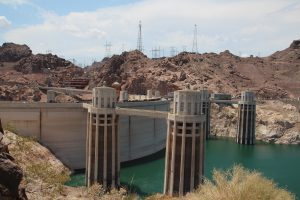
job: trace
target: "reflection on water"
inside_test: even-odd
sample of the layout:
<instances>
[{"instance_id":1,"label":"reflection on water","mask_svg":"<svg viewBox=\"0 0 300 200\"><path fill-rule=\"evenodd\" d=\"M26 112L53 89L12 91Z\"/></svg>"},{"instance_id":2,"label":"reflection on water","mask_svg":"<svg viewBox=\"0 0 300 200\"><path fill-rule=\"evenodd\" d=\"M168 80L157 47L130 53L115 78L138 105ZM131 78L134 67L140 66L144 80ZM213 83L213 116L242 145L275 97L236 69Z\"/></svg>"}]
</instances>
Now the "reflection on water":
<instances>
[{"instance_id":1,"label":"reflection on water","mask_svg":"<svg viewBox=\"0 0 300 200\"><path fill-rule=\"evenodd\" d=\"M276 182L282 187L286 188L300 197L300 146L290 145L277 145L261 143L259 142L253 146L247 146L236 144L233 140L225 139L219 139L217 140L211 140L207 141L206 146L205 176L211 179L211 173L214 168L223 169L227 169L231 167L235 164L241 164L247 168L251 169L255 169L263 173L263 175L274 180ZM147 196L147 195L159 192L163 192L164 168L164 152L162 151L153 156L127 163L121 165L121 184L126 187L142 196ZM77 174L72 176L72 180L67 184L73 186L84 185L84 174Z\"/></svg>"}]
</instances>

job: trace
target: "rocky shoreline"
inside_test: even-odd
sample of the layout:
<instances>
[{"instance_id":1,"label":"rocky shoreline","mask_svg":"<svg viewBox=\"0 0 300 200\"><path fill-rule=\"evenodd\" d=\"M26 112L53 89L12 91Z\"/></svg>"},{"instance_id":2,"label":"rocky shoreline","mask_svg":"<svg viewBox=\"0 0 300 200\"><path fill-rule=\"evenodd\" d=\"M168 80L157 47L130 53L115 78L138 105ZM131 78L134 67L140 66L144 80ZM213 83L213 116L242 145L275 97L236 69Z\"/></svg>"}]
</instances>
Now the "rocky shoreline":
<instances>
[{"instance_id":1,"label":"rocky shoreline","mask_svg":"<svg viewBox=\"0 0 300 200\"><path fill-rule=\"evenodd\" d=\"M300 114L295 106L278 101L265 101L265 102L257 104L256 125L256 140L258 140L269 143L282 144L291 144L300 145ZM211 135L214 136L229 137L233 138L236 136L237 120L237 106L226 105L222 105L212 104L211 125Z\"/></svg>"}]
</instances>

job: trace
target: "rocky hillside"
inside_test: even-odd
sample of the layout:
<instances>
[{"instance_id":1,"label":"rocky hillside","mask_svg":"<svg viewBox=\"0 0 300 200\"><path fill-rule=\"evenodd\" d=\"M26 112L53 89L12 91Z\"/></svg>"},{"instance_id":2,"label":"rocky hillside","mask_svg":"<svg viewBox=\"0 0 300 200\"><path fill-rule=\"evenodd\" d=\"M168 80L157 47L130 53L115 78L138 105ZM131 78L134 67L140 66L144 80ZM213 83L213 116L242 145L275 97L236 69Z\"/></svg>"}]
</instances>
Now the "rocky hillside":
<instances>
[{"instance_id":1,"label":"rocky hillside","mask_svg":"<svg viewBox=\"0 0 300 200\"><path fill-rule=\"evenodd\" d=\"M18 165L15 160L15 159L10 153L8 148L8 144L6 144L3 140L4 131L2 127L1 120L0 118L0 199L7 200L27 200L27 197L25 192L23 175L24 176L23 170Z\"/></svg>"},{"instance_id":2,"label":"rocky hillside","mask_svg":"<svg viewBox=\"0 0 300 200\"><path fill-rule=\"evenodd\" d=\"M1 130L1 125L0 129L0 200L28 200L44 200L61 199L72 200L109 199L118 200L125 199L128 195L126 190L121 188L119 191L115 190L107 194L100 185L95 185L88 189L85 187L70 187L63 184L69 180L70 170L64 166L62 162L55 157L48 149L37 142L34 138L22 137L8 130L14 130L13 126L9 125L4 125L5 131Z\"/></svg>"},{"instance_id":3,"label":"rocky hillside","mask_svg":"<svg viewBox=\"0 0 300 200\"><path fill-rule=\"evenodd\" d=\"M257 104L256 117L256 139L271 143L282 144L300 144L300 115L295 106L278 101L264 101ZM211 119L211 135L230 137L236 137L237 119L237 114L238 110L236 106L229 106L213 104L212 106Z\"/></svg>"},{"instance_id":4,"label":"rocky hillside","mask_svg":"<svg viewBox=\"0 0 300 200\"><path fill-rule=\"evenodd\" d=\"M25 45L19 45L11 43L5 43L0 48L0 100L31 101L45 101L45 95L39 90L37 86L66 86L66 82L73 78L85 78L90 80L89 85L90 89L105 81L110 85L116 81L122 83L122 88L127 90L131 93L136 93L145 94L147 89L156 88L163 94L190 86L195 89L206 88L214 92L224 92L239 96L241 90L250 89L255 91L258 97L265 98L300 98L300 40L296 40L286 49L275 53L267 57L251 57L244 58L234 55L227 50L218 54L214 53L195 54L195 53L182 52L176 56L167 58L151 59L147 57L142 53L138 51L125 52L120 55L115 55L110 58L106 58L84 69L75 66L70 62L51 54L41 54L33 55L29 47Z\"/></svg>"},{"instance_id":5,"label":"rocky hillside","mask_svg":"<svg viewBox=\"0 0 300 200\"><path fill-rule=\"evenodd\" d=\"M112 82L117 81L123 83L123 88L135 93L145 93L147 89L156 88L163 94L179 88L184 88L189 85L196 89L201 88L207 88L215 92L220 92L231 93L238 96L241 90L250 89L256 91L259 97L266 98L284 98L288 97L295 98L300 97L300 40L296 40L287 49L275 53L267 57L255 57L251 56L246 58L239 57L227 51L221 52L220 54L210 53L198 54L183 52L174 57L166 58L152 59L148 58L140 52L136 51L129 52L125 52L120 55L115 55L100 62L94 64L90 67L86 69L91 78L91 87L92 87L106 80L109 86Z\"/></svg>"},{"instance_id":6,"label":"rocky hillside","mask_svg":"<svg viewBox=\"0 0 300 200\"><path fill-rule=\"evenodd\" d=\"M49 54L40 54L34 55L28 46L9 43L4 43L0 48L0 101L45 101L45 95L39 90L38 86L56 86L60 87L65 86L65 82L75 77L79 77L83 75L83 69L74 65L70 62L55 55Z\"/></svg>"}]
</instances>

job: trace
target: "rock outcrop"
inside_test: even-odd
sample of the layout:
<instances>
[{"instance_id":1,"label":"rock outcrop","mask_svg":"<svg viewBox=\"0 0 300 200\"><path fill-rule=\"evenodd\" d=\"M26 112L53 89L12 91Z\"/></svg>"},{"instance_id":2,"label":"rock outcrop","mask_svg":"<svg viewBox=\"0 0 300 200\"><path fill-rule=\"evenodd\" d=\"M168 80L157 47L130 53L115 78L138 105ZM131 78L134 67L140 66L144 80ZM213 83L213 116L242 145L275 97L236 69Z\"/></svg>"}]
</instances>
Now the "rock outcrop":
<instances>
[{"instance_id":1,"label":"rock outcrop","mask_svg":"<svg viewBox=\"0 0 300 200\"><path fill-rule=\"evenodd\" d=\"M295 49L300 49L300 40L294 40L290 46L290 48Z\"/></svg>"},{"instance_id":2,"label":"rock outcrop","mask_svg":"<svg viewBox=\"0 0 300 200\"><path fill-rule=\"evenodd\" d=\"M256 126L256 139L259 140L270 143L283 144L300 144L300 114L296 108L290 104L286 104L280 101L266 101L262 103L258 103L257 107ZM212 119L211 126L211 134L217 136L234 137L236 136L237 120L237 112L238 110L236 106L221 106L213 103L212 107L212 111L211 115Z\"/></svg>"},{"instance_id":3,"label":"rock outcrop","mask_svg":"<svg viewBox=\"0 0 300 200\"><path fill-rule=\"evenodd\" d=\"M31 56L32 52L28 46L26 45L20 45L12 43L5 43L1 46L0 47L0 62L14 62L18 61L23 58L25 58Z\"/></svg>"},{"instance_id":4,"label":"rock outcrop","mask_svg":"<svg viewBox=\"0 0 300 200\"><path fill-rule=\"evenodd\" d=\"M1 118L0 120L0 199L7 200L27 200L27 197L25 193L25 189L21 183L23 178L23 172L21 168L14 162L14 158L10 155L8 148L8 146L2 143L2 136L4 133L3 129L1 125Z\"/></svg>"},{"instance_id":5,"label":"rock outcrop","mask_svg":"<svg viewBox=\"0 0 300 200\"><path fill-rule=\"evenodd\" d=\"M44 86L63 87L68 86L68 83L74 78L79 78L84 74L84 70L81 68L76 66L70 62L55 55L49 54L40 54L34 55L27 45L19 45L11 43L5 43L0 48L0 101L46 101L46 94L39 89L39 86Z\"/></svg>"},{"instance_id":6,"label":"rock outcrop","mask_svg":"<svg viewBox=\"0 0 300 200\"><path fill-rule=\"evenodd\" d=\"M58 57L58 56L50 54L39 54L35 55L32 55L28 57L24 58L19 61L19 63L14 66L17 71L27 74L30 73L39 73L43 72L48 73L52 70L56 70L58 68L63 68L68 66L71 65L71 62L64 59Z\"/></svg>"}]
</instances>

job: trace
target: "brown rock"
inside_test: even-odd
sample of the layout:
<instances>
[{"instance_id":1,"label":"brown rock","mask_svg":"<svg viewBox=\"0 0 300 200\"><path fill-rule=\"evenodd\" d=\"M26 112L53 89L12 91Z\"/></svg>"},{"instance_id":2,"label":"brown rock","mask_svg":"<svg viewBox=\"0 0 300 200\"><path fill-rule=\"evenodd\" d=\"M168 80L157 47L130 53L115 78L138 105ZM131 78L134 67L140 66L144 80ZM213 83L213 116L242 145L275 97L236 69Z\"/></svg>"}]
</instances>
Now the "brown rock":
<instances>
[{"instance_id":1,"label":"brown rock","mask_svg":"<svg viewBox=\"0 0 300 200\"><path fill-rule=\"evenodd\" d=\"M30 56L33 53L27 45L20 45L12 43L5 43L1 46L0 47L0 62L14 62L18 61L23 58Z\"/></svg>"}]
</instances>

